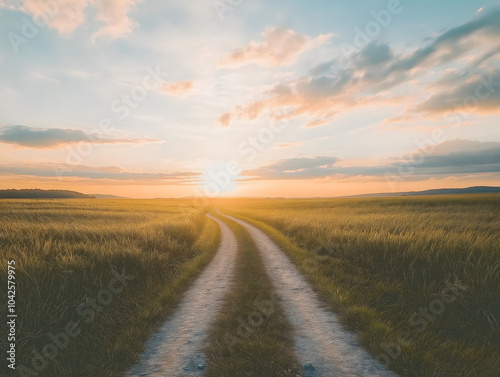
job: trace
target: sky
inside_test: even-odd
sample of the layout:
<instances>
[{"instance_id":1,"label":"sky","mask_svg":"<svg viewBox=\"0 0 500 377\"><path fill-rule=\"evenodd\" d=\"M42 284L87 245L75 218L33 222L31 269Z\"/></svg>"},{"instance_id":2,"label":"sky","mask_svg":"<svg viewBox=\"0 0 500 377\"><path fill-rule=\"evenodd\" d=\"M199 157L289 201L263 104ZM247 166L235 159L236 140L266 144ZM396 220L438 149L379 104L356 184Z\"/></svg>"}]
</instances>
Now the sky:
<instances>
[{"instance_id":1,"label":"sky","mask_svg":"<svg viewBox=\"0 0 500 377\"><path fill-rule=\"evenodd\" d=\"M135 198L215 196L323 197L485 185L500 186L500 1L361 0L357 1L235 0L0 0L0 189L15 188L66 189L91 194L111 194Z\"/></svg>"}]
</instances>

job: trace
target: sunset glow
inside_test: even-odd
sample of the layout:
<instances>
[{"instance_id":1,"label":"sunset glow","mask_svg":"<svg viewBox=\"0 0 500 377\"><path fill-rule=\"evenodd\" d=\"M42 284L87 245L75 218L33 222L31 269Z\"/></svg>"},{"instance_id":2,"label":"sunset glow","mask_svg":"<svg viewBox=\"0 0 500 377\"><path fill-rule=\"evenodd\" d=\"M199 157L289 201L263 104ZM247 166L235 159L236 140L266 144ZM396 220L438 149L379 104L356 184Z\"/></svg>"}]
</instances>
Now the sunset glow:
<instances>
[{"instance_id":1,"label":"sunset glow","mask_svg":"<svg viewBox=\"0 0 500 377\"><path fill-rule=\"evenodd\" d=\"M500 186L500 4L496 1L362 1L354 4L337 1L208 1L74 0L68 1L0 0L0 188L71 189L89 194L110 194L136 198L208 196L320 197L486 185Z\"/></svg>"}]
</instances>

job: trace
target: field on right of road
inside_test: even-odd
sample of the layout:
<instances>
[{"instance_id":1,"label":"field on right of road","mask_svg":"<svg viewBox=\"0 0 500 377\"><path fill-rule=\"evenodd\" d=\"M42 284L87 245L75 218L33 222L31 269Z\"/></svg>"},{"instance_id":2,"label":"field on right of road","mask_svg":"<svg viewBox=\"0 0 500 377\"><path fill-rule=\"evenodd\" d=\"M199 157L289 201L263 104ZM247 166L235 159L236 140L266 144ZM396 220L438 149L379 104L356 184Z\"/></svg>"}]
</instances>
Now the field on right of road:
<instances>
[{"instance_id":1,"label":"field on right of road","mask_svg":"<svg viewBox=\"0 0 500 377\"><path fill-rule=\"evenodd\" d=\"M340 313L345 324L359 333L360 339L376 358L404 376L500 376L500 195L475 195L354 199L254 199L220 200L217 205L223 212L243 218L264 230L287 252L333 309Z\"/></svg>"}]
</instances>

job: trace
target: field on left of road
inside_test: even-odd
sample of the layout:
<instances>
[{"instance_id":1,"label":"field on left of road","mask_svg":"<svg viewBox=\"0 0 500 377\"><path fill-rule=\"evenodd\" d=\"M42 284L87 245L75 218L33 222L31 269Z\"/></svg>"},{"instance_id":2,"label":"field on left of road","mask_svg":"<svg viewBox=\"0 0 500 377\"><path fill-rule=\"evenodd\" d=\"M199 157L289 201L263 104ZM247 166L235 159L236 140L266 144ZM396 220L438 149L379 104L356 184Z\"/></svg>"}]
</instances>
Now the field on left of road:
<instances>
[{"instance_id":1,"label":"field on left of road","mask_svg":"<svg viewBox=\"0 0 500 377\"><path fill-rule=\"evenodd\" d=\"M14 260L16 264L16 371L9 370L4 362L0 368L0 374L8 376L93 376L106 377L119 376L135 361L144 343L159 325L174 309L186 287L212 258L219 243L220 231L216 223L205 216L206 208L192 205L192 200L0 200L0 285L7 288L8 260ZM1 349L7 349L7 328L3 325L0 334ZM7 300L1 298L0 312L7 313Z\"/></svg>"}]
</instances>

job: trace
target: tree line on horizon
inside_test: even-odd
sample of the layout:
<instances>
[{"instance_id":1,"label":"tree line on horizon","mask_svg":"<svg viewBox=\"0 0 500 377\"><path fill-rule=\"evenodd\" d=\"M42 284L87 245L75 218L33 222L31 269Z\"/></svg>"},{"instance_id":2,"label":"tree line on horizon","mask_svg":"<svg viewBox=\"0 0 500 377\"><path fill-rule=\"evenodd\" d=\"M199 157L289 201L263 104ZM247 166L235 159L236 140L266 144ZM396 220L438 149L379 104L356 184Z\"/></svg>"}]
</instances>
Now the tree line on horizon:
<instances>
[{"instance_id":1,"label":"tree line on horizon","mask_svg":"<svg viewBox=\"0 0 500 377\"><path fill-rule=\"evenodd\" d=\"M0 199L27 199L38 198L42 199L53 198L95 198L95 196L89 195L84 194L79 192L68 190L53 190L31 189L5 189L0 191Z\"/></svg>"}]
</instances>

